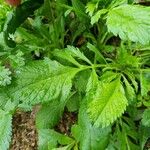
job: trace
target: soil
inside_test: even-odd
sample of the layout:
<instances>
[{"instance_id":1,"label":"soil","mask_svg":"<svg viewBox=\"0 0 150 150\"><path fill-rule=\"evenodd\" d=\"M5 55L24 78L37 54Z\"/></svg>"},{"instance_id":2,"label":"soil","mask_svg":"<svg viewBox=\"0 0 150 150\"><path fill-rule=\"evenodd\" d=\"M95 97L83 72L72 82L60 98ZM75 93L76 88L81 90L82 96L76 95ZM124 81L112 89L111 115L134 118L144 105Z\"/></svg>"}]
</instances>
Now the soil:
<instances>
[{"instance_id":1,"label":"soil","mask_svg":"<svg viewBox=\"0 0 150 150\"><path fill-rule=\"evenodd\" d=\"M25 112L19 111L14 115L13 120L13 131L12 142L10 148L10 150L37 150L37 133L35 127L35 113L33 112Z\"/></svg>"},{"instance_id":2,"label":"soil","mask_svg":"<svg viewBox=\"0 0 150 150\"><path fill-rule=\"evenodd\" d=\"M72 125L76 123L77 121L77 113L74 113L65 111L59 123L55 128L56 131L63 134L70 136L71 136L71 129Z\"/></svg>"}]
</instances>

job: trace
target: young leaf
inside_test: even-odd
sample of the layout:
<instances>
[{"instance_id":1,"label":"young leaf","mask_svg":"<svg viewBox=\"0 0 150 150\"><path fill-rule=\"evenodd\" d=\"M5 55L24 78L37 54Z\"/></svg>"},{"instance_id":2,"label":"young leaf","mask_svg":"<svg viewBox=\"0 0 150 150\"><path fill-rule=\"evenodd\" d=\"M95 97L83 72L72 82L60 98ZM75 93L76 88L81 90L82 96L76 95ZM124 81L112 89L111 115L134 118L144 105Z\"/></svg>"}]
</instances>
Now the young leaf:
<instances>
[{"instance_id":1,"label":"young leaf","mask_svg":"<svg viewBox=\"0 0 150 150\"><path fill-rule=\"evenodd\" d=\"M47 60L44 61L40 61L34 62L24 67L21 72L18 76L16 83L17 87L12 87L10 92L15 100L20 100L25 103L36 104L40 102L47 102L55 99L60 98L60 102L65 101L69 94L72 86L72 80L77 72L81 70L79 68L75 68L64 66L55 61Z\"/></svg>"},{"instance_id":2,"label":"young leaf","mask_svg":"<svg viewBox=\"0 0 150 150\"><path fill-rule=\"evenodd\" d=\"M137 5L123 5L119 6L110 10L107 17L107 23L108 31L112 32L115 36L119 35L120 38L124 40L130 40L134 42L139 42L142 44L146 44L150 42L150 7L144 7Z\"/></svg>"},{"instance_id":3,"label":"young leaf","mask_svg":"<svg viewBox=\"0 0 150 150\"><path fill-rule=\"evenodd\" d=\"M89 106L88 111L90 115L90 117L93 121L95 126L100 126L104 127L108 126L112 123L119 117L121 116L126 109L128 102L125 96L124 90L121 84L119 79L117 79L109 83L107 83L99 82L99 84L96 90L95 95L93 98L92 102L89 103L88 108Z\"/></svg>"},{"instance_id":4,"label":"young leaf","mask_svg":"<svg viewBox=\"0 0 150 150\"><path fill-rule=\"evenodd\" d=\"M12 128L12 123L11 125L12 121L12 115L11 115L8 113L2 110L0 110L0 149L3 150L7 150L9 148L9 144L11 140Z\"/></svg>"}]
</instances>

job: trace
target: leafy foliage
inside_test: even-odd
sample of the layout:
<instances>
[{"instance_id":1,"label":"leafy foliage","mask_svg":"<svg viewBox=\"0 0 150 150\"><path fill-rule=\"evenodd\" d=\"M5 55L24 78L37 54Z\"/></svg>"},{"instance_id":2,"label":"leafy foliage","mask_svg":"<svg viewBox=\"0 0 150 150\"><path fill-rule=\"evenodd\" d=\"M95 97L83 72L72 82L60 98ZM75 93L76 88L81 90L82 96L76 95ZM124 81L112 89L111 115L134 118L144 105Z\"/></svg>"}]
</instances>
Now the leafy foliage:
<instances>
[{"instance_id":1,"label":"leafy foliage","mask_svg":"<svg viewBox=\"0 0 150 150\"><path fill-rule=\"evenodd\" d=\"M78 141L80 141L80 149L88 150L93 149L91 150L96 150L102 148L100 149L105 149L106 145L107 147L109 136L109 132L111 131L110 127L104 128L105 129L99 128L97 128L92 125L89 118L87 113L85 113L86 111L86 104L84 103L82 104L81 105L81 109L80 107L79 113L78 124L73 126L72 130L73 134L77 140Z\"/></svg>"},{"instance_id":2,"label":"leafy foliage","mask_svg":"<svg viewBox=\"0 0 150 150\"><path fill-rule=\"evenodd\" d=\"M145 126L149 127L150 125L150 120L149 115L150 117L149 113L150 115L150 110L148 109L144 111L142 119L142 124Z\"/></svg>"},{"instance_id":3,"label":"leafy foliage","mask_svg":"<svg viewBox=\"0 0 150 150\"><path fill-rule=\"evenodd\" d=\"M147 143L150 136L150 129L149 125L150 121L149 113L150 101L150 20L150 11L149 2L142 2L131 0L82 0L84 1L76 0L41 0L37 1L33 0L23 0L21 4L15 8L11 8L0 0L0 59L0 140L0 149L4 150L9 148L9 144L11 139L11 126L12 118L17 110L30 110L38 105L39 109L36 115L36 126L38 133L38 145L39 150L57 150L61 149L68 150L99 150L97 149L106 150L135 150L147 148ZM73 114L74 120L70 119L72 124L67 127L67 133L61 132L57 129L65 113L69 113ZM67 119L62 120L67 124Z\"/></svg>"},{"instance_id":4,"label":"leafy foliage","mask_svg":"<svg viewBox=\"0 0 150 150\"><path fill-rule=\"evenodd\" d=\"M107 21L108 31L110 31L115 35L119 35L120 38L126 40L130 40L135 42L139 42L142 44L148 44L149 42L150 37L148 36L150 35L149 32L150 32L149 25L150 19L149 21L150 12L150 8L148 7L137 6L127 5L124 5L117 7L109 11L107 18Z\"/></svg>"},{"instance_id":5,"label":"leafy foliage","mask_svg":"<svg viewBox=\"0 0 150 150\"><path fill-rule=\"evenodd\" d=\"M88 110L93 121L95 126L100 126L104 127L108 126L112 123L117 119L117 117L121 116L124 111L125 111L128 104L127 100L124 93L124 90L118 79L115 80L109 83L98 83L98 86L95 92L94 91L95 95L93 98L92 102L89 103L89 108Z\"/></svg>"},{"instance_id":6,"label":"leafy foliage","mask_svg":"<svg viewBox=\"0 0 150 150\"><path fill-rule=\"evenodd\" d=\"M70 138L64 135L62 135L52 130L45 129L41 129L39 132L39 149L42 150L48 149L46 150L54 149L55 147L58 143L61 144L69 144L73 142L74 141Z\"/></svg>"},{"instance_id":7,"label":"leafy foliage","mask_svg":"<svg viewBox=\"0 0 150 150\"><path fill-rule=\"evenodd\" d=\"M65 66L62 65L55 61L47 60L43 61L41 61L34 63L30 64L30 65L25 67L18 76L18 80L16 82L17 86L13 90L11 89L12 94L14 98L14 99L18 99L23 102L26 103L37 104L41 102L43 103L46 102L54 100L58 98L60 98L61 103L62 101L64 102L67 98L70 92L72 85L72 79L78 71L81 71L77 68L73 68Z\"/></svg>"},{"instance_id":8,"label":"leafy foliage","mask_svg":"<svg viewBox=\"0 0 150 150\"><path fill-rule=\"evenodd\" d=\"M4 109L0 109L0 119L1 117L0 126L0 148L4 150L7 150L9 147L9 142L11 141L12 129L12 117L11 110L12 112L15 108L15 105L10 101L8 101L3 108Z\"/></svg>"},{"instance_id":9,"label":"leafy foliage","mask_svg":"<svg viewBox=\"0 0 150 150\"><path fill-rule=\"evenodd\" d=\"M9 16L7 21L6 21L4 34L5 40L8 46L13 47L15 47L15 42L11 39L10 34L14 34L14 33L19 26L26 20L28 16L33 14L35 10L39 8L43 3L43 0L39 0L38 2L36 1L30 0L26 2L25 2L17 7L14 13L13 13Z\"/></svg>"},{"instance_id":10,"label":"leafy foliage","mask_svg":"<svg viewBox=\"0 0 150 150\"><path fill-rule=\"evenodd\" d=\"M11 76L10 78L11 73L9 69L4 67L5 66L0 66L0 84L1 86L5 86L11 83Z\"/></svg>"},{"instance_id":11,"label":"leafy foliage","mask_svg":"<svg viewBox=\"0 0 150 150\"><path fill-rule=\"evenodd\" d=\"M0 119L1 117L0 126L0 149L7 150L9 147L9 142L11 141L12 129L12 124L11 126L12 120L12 115L8 113L5 109L5 112L4 110L0 110Z\"/></svg>"}]
</instances>

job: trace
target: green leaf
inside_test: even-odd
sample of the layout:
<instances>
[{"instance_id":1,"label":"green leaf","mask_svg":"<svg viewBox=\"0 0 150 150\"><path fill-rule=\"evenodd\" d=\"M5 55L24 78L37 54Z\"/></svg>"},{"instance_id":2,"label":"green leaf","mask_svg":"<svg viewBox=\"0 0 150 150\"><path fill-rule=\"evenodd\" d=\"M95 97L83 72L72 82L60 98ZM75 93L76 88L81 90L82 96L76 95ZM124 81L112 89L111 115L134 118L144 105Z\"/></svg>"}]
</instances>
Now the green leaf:
<instances>
[{"instance_id":1,"label":"green leaf","mask_svg":"<svg viewBox=\"0 0 150 150\"><path fill-rule=\"evenodd\" d=\"M63 112L65 104L65 102L62 103L58 100L54 100L56 101L53 101L47 104L47 103L42 105L42 107L38 112L36 116L36 127L39 129L53 128L59 121L60 118Z\"/></svg>"},{"instance_id":2,"label":"green leaf","mask_svg":"<svg viewBox=\"0 0 150 150\"><path fill-rule=\"evenodd\" d=\"M122 5L120 6L110 10L107 17L107 23L108 31L113 33L116 37L118 34L120 38L124 40L130 40L134 42L139 42L142 44L146 44L150 42L150 7L144 7L137 5Z\"/></svg>"},{"instance_id":3,"label":"green leaf","mask_svg":"<svg viewBox=\"0 0 150 150\"><path fill-rule=\"evenodd\" d=\"M131 53L127 52L125 48L119 48L117 53L119 53L117 55L118 59L117 57L117 62L120 66L121 65L122 68L126 67L131 68L138 68L140 63L140 61L138 60L140 60L137 56L133 56Z\"/></svg>"},{"instance_id":4,"label":"green leaf","mask_svg":"<svg viewBox=\"0 0 150 150\"><path fill-rule=\"evenodd\" d=\"M97 59L100 63L104 63L105 65L106 61L105 58L103 56L97 48L93 45L89 43L87 43L87 47L88 49L96 54Z\"/></svg>"},{"instance_id":5,"label":"green leaf","mask_svg":"<svg viewBox=\"0 0 150 150\"><path fill-rule=\"evenodd\" d=\"M72 149L74 145L74 143L72 143L68 145L63 147L57 148L53 148L52 150L72 150ZM52 149L48 149L50 150Z\"/></svg>"},{"instance_id":6,"label":"green leaf","mask_svg":"<svg viewBox=\"0 0 150 150\"><path fill-rule=\"evenodd\" d=\"M97 21L98 23L98 21L101 17L101 16L106 14L108 11L107 9L102 9L98 11L97 11L95 15L91 17L91 23L92 25L96 23Z\"/></svg>"},{"instance_id":7,"label":"green leaf","mask_svg":"<svg viewBox=\"0 0 150 150\"><path fill-rule=\"evenodd\" d=\"M120 82L120 79L117 79L109 83L105 82L99 82L99 83L95 92L95 96L93 96L93 100L89 103L88 108L89 106L88 111L90 115L90 117L94 123L94 125L98 127L99 126L105 127L110 125L112 123L119 117L123 114L126 109L128 102L125 96L125 93L123 88Z\"/></svg>"},{"instance_id":8,"label":"green leaf","mask_svg":"<svg viewBox=\"0 0 150 150\"><path fill-rule=\"evenodd\" d=\"M111 130L111 128L109 127L103 129L101 128L97 128L93 126L92 125L89 118L87 113L86 112L86 103L85 98L81 104L78 117L78 124L74 125L72 128L72 133L75 138L80 145L81 146L79 146L81 150L92 150L105 149L108 143L109 138L109 134Z\"/></svg>"},{"instance_id":9,"label":"green leaf","mask_svg":"<svg viewBox=\"0 0 150 150\"><path fill-rule=\"evenodd\" d=\"M80 105L81 98L82 98L80 94L76 93L74 93L68 100L66 106L69 112L74 112L78 110Z\"/></svg>"},{"instance_id":10,"label":"green leaf","mask_svg":"<svg viewBox=\"0 0 150 150\"><path fill-rule=\"evenodd\" d=\"M150 127L150 109L146 109L143 114L142 119L142 125L149 127Z\"/></svg>"},{"instance_id":11,"label":"green leaf","mask_svg":"<svg viewBox=\"0 0 150 150\"><path fill-rule=\"evenodd\" d=\"M139 135L140 141L139 139L140 143L140 148L143 150L147 141L150 141L148 140L150 137L150 128L148 127L142 126L142 124L139 128Z\"/></svg>"},{"instance_id":12,"label":"green leaf","mask_svg":"<svg viewBox=\"0 0 150 150\"><path fill-rule=\"evenodd\" d=\"M150 90L150 71L142 71L140 75L140 79L141 93L142 96L147 96L147 94Z\"/></svg>"},{"instance_id":13,"label":"green leaf","mask_svg":"<svg viewBox=\"0 0 150 150\"><path fill-rule=\"evenodd\" d=\"M88 19L88 18L85 12L85 7L83 3L81 2L83 1L77 0L71 0L72 2L73 9L77 15L79 19L81 19L83 21L87 21Z\"/></svg>"},{"instance_id":14,"label":"green leaf","mask_svg":"<svg viewBox=\"0 0 150 150\"><path fill-rule=\"evenodd\" d=\"M4 30L4 36L6 44L10 47L15 47L16 45L16 43L15 43L10 35L14 34L17 28L31 15L33 15L35 10L37 9L43 4L44 0L28 0L17 7L12 14L9 14L9 15L6 22Z\"/></svg>"},{"instance_id":15,"label":"green leaf","mask_svg":"<svg viewBox=\"0 0 150 150\"><path fill-rule=\"evenodd\" d=\"M140 150L138 142L138 134L136 130L136 127L134 123L130 118L128 119L129 118L125 119L125 118L123 119L127 122L120 121L120 125L117 124L116 129L112 140L114 143L114 147L115 145L118 149L127 150L133 149Z\"/></svg>"},{"instance_id":16,"label":"green leaf","mask_svg":"<svg viewBox=\"0 0 150 150\"><path fill-rule=\"evenodd\" d=\"M10 100L10 98L6 90L6 88L2 89L4 88L0 88L0 108L4 108L4 107L8 100Z\"/></svg>"},{"instance_id":17,"label":"green leaf","mask_svg":"<svg viewBox=\"0 0 150 150\"><path fill-rule=\"evenodd\" d=\"M91 71L89 70L85 70L83 71L78 73L75 78L74 80L75 84L74 82L75 86L75 88L79 91L77 92L84 93L85 93L87 84L88 82L88 78L90 77Z\"/></svg>"},{"instance_id":18,"label":"green leaf","mask_svg":"<svg viewBox=\"0 0 150 150\"><path fill-rule=\"evenodd\" d=\"M0 86L5 86L10 84L11 82L11 77L10 74L11 76L11 71L7 68L5 68L5 67L1 65L1 62L0 64Z\"/></svg>"},{"instance_id":19,"label":"green leaf","mask_svg":"<svg viewBox=\"0 0 150 150\"><path fill-rule=\"evenodd\" d=\"M38 140L39 138L38 143L38 149L41 150L46 150L49 148L47 147L55 148L57 146L57 142L55 138L53 136L53 130L51 134L51 130L47 129L41 129L39 130L38 131Z\"/></svg>"},{"instance_id":20,"label":"green leaf","mask_svg":"<svg viewBox=\"0 0 150 150\"><path fill-rule=\"evenodd\" d=\"M90 2L89 2L86 7L86 13L88 13L91 18L96 8L96 6L97 4Z\"/></svg>"},{"instance_id":21,"label":"green leaf","mask_svg":"<svg viewBox=\"0 0 150 150\"><path fill-rule=\"evenodd\" d=\"M3 150L7 150L9 148L9 144L11 140L12 130L12 115L11 115L8 113L2 110L0 110L0 149Z\"/></svg>"},{"instance_id":22,"label":"green leaf","mask_svg":"<svg viewBox=\"0 0 150 150\"><path fill-rule=\"evenodd\" d=\"M56 99L60 99L61 102L64 102L67 98L70 92L72 85L72 80L77 72L81 71L80 70L79 68L75 68L64 66L55 61L52 61L48 59L44 61L39 61L33 62L24 67L18 76L16 83L17 86L15 87L12 86L10 89L11 94L15 100L19 100L25 103L36 104L42 102L46 102L51 101Z\"/></svg>"},{"instance_id":23,"label":"green leaf","mask_svg":"<svg viewBox=\"0 0 150 150\"><path fill-rule=\"evenodd\" d=\"M125 89L126 96L130 104L132 103L130 102L132 102L136 99L135 90L134 89L126 78L124 76L124 81L125 85L124 89Z\"/></svg>"},{"instance_id":24,"label":"green leaf","mask_svg":"<svg viewBox=\"0 0 150 150\"><path fill-rule=\"evenodd\" d=\"M73 139L69 138L69 137L56 132L57 131L46 129L41 129L38 131L39 139L38 144L39 146L39 150L52 150L53 148L57 148L58 143L59 144L64 145L68 145L74 142Z\"/></svg>"},{"instance_id":25,"label":"green leaf","mask_svg":"<svg viewBox=\"0 0 150 150\"><path fill-rule=\"evenodd\" d=\"M139 146L139 135L137 131L137 127L135 123L131 118L125 117L123 115L122 119L119 119L116 123L114 127L114 130L112 136L111 134L110 142L108 148L108 150L121 150L119 149L124 150L141 150Z\"/></svg>"},{"instance_id":26,"label":"green leaf","mask_svg":"<svg viewBox=\"0 0 150 150\"><path fill-rule=\"evenodd\" d=\"M17 55L9 55L9 58L11 66L15 69L19 69L17 68L21 67L25 65L25 59L23 58L23 54L24 55L22 51L19 51L15 54Z\"/></svg>"},{"instance_id":27,"label":"green leaf","mask_svg":"<svg viewBox=\"0 0 150 150\"><path fill-rule=\"evenodd\" d=\"M79 49L72 46L70 46L68 45L66 49L62 51L58 50L56 50L54 51L54 55L61 58L66 60L72 63L77 66L82 66L77 62L78 61L74 59L77 58L84 61L85 62L91 65L92 63L91 62Z\"/></svg>"}]
</instances>

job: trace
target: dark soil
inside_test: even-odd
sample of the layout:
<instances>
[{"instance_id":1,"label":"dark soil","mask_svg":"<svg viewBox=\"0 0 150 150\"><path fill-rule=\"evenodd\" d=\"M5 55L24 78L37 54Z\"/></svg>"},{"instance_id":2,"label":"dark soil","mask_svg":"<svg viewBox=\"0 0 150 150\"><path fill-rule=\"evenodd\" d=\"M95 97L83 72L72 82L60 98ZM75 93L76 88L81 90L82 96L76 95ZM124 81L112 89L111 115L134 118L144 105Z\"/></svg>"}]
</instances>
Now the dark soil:
<instances>
[{"instance_id":1,"label":"dark soil","mask_svg":"<svg viewBox=\"0 0 150 150\"><path fill-rule=\"evenodd\" d=\"M77 121L77 113L74 113L65 111L62 117L62 118L59 123L55 128L55 130L59 132L60 133L67 135L70 135L71 133L71 129L72 125L76 123Z\"/></svg>"},{"instance_id":2,"label":"dark soil","mask_svg":"<svg viewBox=\"0 0 150 150\"><path fill-rule=\"evenodd\" d=\"M35 113L33 112L23 112L19 111L14 115L13 120L13 131L12 142L10 148L10 150L37 150L37 133L35 127Z\"/></svg>"}]
</instances>

